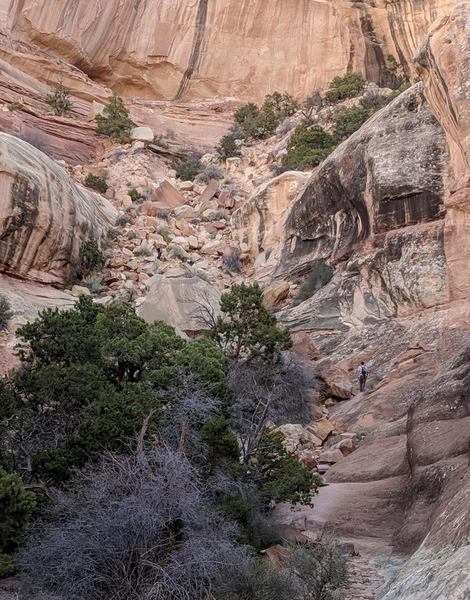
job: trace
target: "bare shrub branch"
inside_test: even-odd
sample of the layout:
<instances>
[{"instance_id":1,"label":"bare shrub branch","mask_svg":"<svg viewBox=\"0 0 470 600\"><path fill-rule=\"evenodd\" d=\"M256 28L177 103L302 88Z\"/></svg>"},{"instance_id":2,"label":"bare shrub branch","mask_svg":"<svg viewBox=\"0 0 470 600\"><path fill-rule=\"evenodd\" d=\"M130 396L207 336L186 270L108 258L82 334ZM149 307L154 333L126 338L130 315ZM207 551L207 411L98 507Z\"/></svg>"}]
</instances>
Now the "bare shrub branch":
<instances>
[{"instance_id":1,"label":"bare shrub branch","mask_svg":"<svg viewBox=\"0 0 470 600\"><path fill-rule=\"evenodd\" d=\"M18 562L26 582L23 597L29 599L40 597L81 600L158 600L165 598L192 600L207 598L217 574L231 563L242 560L244 552L232 543L236 530L210 507L195 469L185 459L170 451L161 450L146 455L146 462L128 456L108 455L97 468L82 471L75 487L60 496L58 505L32 533L29 541L18 557Z\"/></svg>"}]
</instances>

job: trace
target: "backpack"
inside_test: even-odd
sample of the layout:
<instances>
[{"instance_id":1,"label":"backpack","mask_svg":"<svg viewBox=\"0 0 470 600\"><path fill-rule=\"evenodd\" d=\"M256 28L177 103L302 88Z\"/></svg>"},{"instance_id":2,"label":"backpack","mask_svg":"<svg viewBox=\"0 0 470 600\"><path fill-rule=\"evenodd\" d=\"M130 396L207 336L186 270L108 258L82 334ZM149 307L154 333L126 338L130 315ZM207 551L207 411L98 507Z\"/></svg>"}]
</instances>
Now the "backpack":
<instances>
[{"instance_id":1,"label":"backpack","mask_svg":"<svg viewBox=\"0 0 470 600\"><path fill-rule=\"evenodd\" d=\"M367 374L367 368L364 364L362 367L361 365L361 375L362 375L366 376Z\"/></svg>"}]
</instances>

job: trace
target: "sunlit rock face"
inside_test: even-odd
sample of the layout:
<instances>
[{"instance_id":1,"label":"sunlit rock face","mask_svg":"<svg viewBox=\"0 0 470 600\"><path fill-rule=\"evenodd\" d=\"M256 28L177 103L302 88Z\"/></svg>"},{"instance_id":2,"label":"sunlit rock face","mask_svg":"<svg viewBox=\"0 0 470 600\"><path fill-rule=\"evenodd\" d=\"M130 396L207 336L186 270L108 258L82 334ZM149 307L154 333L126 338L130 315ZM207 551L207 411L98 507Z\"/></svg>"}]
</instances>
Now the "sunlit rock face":
<instances>
[{"instance_id":1,"label":"sunlit rock face","mask_svg":"<svg viewBox=\"0 0 470 600\"><path fill-rule=\"evenodd\" d=\"M326 87L333 77L349 70L361 71L369 80L388 85L391 77L386 59L391 54L410 69L414 51L434 20L453 4L450 0L397 0L393 2L386 0L357 2L329 0L293 1L237 0L217 1L201 0L125 1L111 0L100 3L93 0L23 0L5 0L0 7L0 14L6 27L77 66L94 79L105 83L124 95L166 100L183 100L232 96L239 99L259 99L272 90L282 90L303 98L314 89Z\"/></svg>"}]
</instances>

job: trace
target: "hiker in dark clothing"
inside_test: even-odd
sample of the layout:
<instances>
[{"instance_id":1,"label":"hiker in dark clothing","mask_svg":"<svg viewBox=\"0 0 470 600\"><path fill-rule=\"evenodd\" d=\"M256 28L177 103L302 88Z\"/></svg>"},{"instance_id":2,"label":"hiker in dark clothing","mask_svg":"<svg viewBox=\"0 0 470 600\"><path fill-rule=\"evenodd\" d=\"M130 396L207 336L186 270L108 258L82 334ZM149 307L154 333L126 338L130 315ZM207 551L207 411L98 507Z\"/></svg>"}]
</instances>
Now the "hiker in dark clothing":
<instances>
[{"instance_id":1,"label":"hiker in dark clothing","mask_svg":"<svg viewBox=\"0 0 470 600\"><path fill-rule=\"evenodd\" d=\"M159 260L163 259L162 258L162 249L159 247L158 246L156 253L156 258Z\"/></svg>"},{"instance_id":2,"label":"hiker in dark clothing","mask_svg":"<svg viewBox=\"0 0 470 600\"><path fill-rule=\"evenodd\" d=\"M357 374L359 379L360 391L360 392L364 392L368 374L368 368L366 364L365 364L363 360L360 365L357 369Z\"/></svg>"}]
</instances>

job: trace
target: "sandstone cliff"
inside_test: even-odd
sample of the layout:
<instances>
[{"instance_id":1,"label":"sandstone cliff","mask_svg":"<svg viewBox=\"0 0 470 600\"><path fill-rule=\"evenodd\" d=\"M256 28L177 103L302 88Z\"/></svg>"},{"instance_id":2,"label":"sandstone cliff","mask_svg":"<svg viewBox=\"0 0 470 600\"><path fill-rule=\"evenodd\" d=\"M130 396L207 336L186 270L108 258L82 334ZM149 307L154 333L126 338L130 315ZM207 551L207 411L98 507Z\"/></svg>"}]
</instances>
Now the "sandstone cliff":
<instances>
[{"instance_id":1,"label":"sandstone cliff","mask_svg":"<svg viewBox=\"0 0 470 600\"><path fill-rule=\"evenodd\" d=\"M105 199L78 186L66 172L44 154L25 142L6 134L0 134L0 271L19 277L36 281L61 284L67 282L78 258L81 241L90 237L101 238L111 226L115 217L115 211Z\"/></svg>"},{"instance_id":2,"label":"sandstone cliff","mask_svg":"<svg viewBox=\"0 0 470 600\"><path fill-rule=\"evenodd\" d=\"M468 2L462 2L457 5L450 14L442 18L433 28L419 49L417 61L426 86L426 94L433 110L445 129L455 175L450 194L446 198L445 249L449 270L450 289L452 300L468 299L470 292L470 277L468 264L470 259L470 239L468 234L470 227L470 188L468 182L470 170L470 125L468 117L470 104L470 95L468 83L470 77L469 42L467 31L470 21L470 6Z\"/></svg>"},{"instance_id":3,"label":"sandstone cliff","mask_svg":"<svg viewBox=\"0 0 470 600\"><path fill-rule=\"evenodd\" d=\"M103 4L90 0L41 0L3 0L3 13L7 27L80 68L93 79L103 82L124 95L171 100L232 96L241 99L259 99L272 90L284 90L303 98L315 88L324 88L334 76L353 69L363 72L367 79L387 84L387 57L390 53L410 71L414 51L436 17L453 4L451 0L409 0L352 2L348 0L276 1L204 0L161 2L140 2L111 0Z\"/></svg>"},{"instance_id":4,"label":"sandstone cliff","mask_svg":"<svg viewBox=\"0 0 470 600\"><path fill-rule=\"evenodd\" d=\"M332 409L349 430L362 432L364 440L360 448L328 470L329 489L322 491L313 511L303 510L290 523L310 530L328 524L369 553L389 563L388 555L398 549L412 556L378 596L390 600L465 599L470 586L467 568L470 552L468 501L469 485L468 455L470 407L468 305L470 279L468 245L469 210L468 85L468 29L470 22L470 3L464 1L434 26L418 53L419 68L424 80L425 102L421 85L414 87L372 119L314 172L308 184L289 210L284 250L272 265L275 275L291 278L298 272L300 281L315 261L327 261L336 268L332 280L300 305L283 313L284 322L309 333L311 342L330 357L317 362L318 373L327 374L331 364L353 377L353 369L362 358L369 362L371 374L368 392ZM290 519L279 509L278 520L285 524Z\"/></svg>"}]
</instances>

